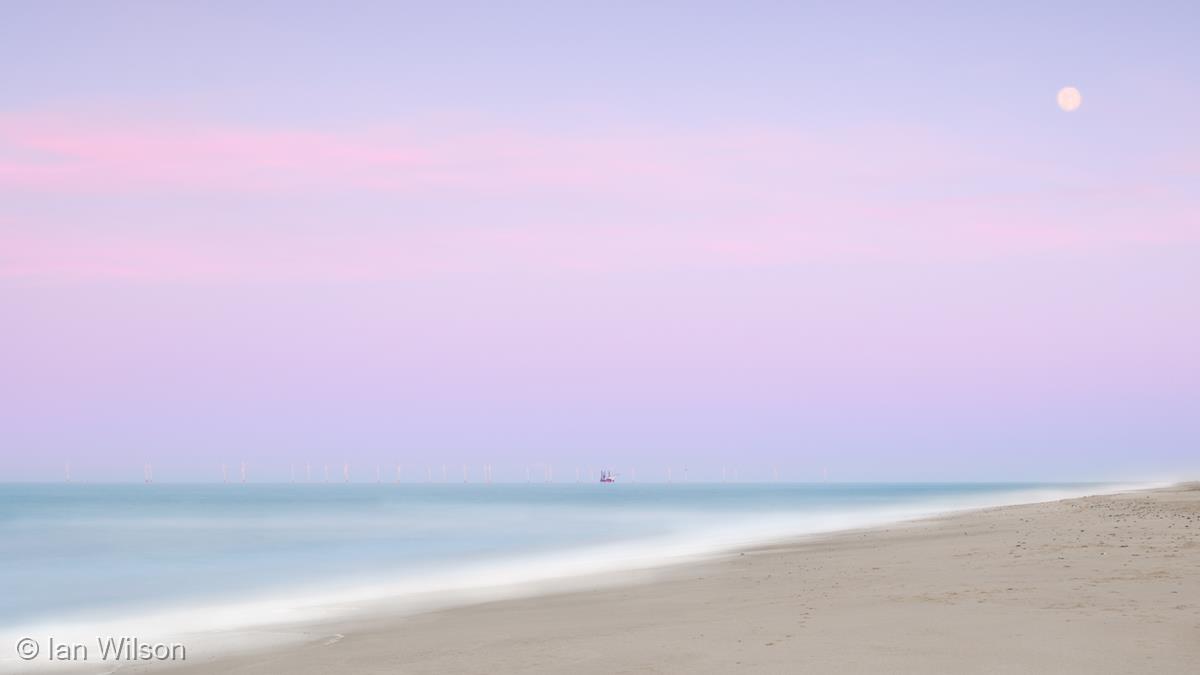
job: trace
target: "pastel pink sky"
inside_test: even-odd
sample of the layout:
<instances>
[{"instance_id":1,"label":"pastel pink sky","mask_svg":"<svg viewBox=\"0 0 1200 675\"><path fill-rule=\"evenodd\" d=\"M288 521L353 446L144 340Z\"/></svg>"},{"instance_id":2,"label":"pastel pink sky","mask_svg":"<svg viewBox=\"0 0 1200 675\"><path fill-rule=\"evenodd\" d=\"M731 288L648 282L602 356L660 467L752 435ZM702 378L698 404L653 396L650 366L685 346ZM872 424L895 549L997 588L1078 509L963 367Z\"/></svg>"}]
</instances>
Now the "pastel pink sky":
<instances>
[{"instance_id":1,"label":"pastel pink sky","mask_svg":"<svg viewBox=\"0 0 1200 675\"><path fill-rule=\"evenodd\" d=\"M107 277L148 280L355 279L400 277L489 263L596 268L780 264L817 260L956 259L1027 253L1195 243L1197 207L1189 194L1152 180L1176 169L1167 159L1144 158L1139 182L1085 172L1077 162L1053 157L1063 148L1012 148L1012 139L963 139L924 129L880 125L829 130L808 135L789 129L691 131L610 129L580 137L476 123L451 130L379 127L357 130L289 130L130 119L89 120L48 112L0 117L0 180L18 206L0 224L2 276L26 281ZM82 203L147 200L160 204L125 221L120 207L47 217L22 204L66 197ZM257 213L213 222L194 205L212 195L251 203ZM375 209L336 223L339 205L350 200ZM502 203L508 213L489 219L463 202ZM410 215L411 202L429 203L430 214ZM304 211L314 199L326 209L318 218Z\"/></svg>"},{"instance_id":2,"label":"pastel pink sky","mask_svg":"<svg viewBox=\"0 0 1200 675\"><path fill-rule=\"evenodd\" d=\"M625 13L549 7L497 15L482 6L456 19L433 9L373 7L351 17L307 6L283 26L265 8L210 12L186 3L158 8L117 2L108 9L76 8L88 20L66 26L32 4L15 13L2 61L31 63L0 96L0 366L0 425L16 479L53 478L65 458L98 478L138 477L144 460L181 480L209 476L215 463L251 460L265 477L282 477L288 462L677 462L787 466L800 477L828 464L844 479L1126 478L1197 470L1200 386L1200 149L1196 51L1174 10L1069 12L1041 6L972 12L940 7L920 21L877 5L886 20L868 26L833 11L763 6L755 16L730 9L647 10L632 24ZM1069 115L1055 107L1055 91L1068 83L1083 90L1084 106ZM419 25L402 40L379 27Z\"/></svg>"}]
</instances>

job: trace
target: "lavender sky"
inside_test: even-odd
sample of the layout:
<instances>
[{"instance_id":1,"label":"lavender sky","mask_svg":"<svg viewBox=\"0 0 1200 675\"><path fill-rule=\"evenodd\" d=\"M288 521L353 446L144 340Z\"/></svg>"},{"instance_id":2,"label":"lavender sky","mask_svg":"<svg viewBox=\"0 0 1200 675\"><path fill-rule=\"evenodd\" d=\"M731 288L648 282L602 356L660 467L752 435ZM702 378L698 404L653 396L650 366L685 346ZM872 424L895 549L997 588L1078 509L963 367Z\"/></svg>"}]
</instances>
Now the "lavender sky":
<instances>
[{"instance_id":1,"label":"lavender sky","mask_svg":"<svg viewBox=\"0 0 1200 675\"><path fill-rule=\"evenodd\" d=\"M497 479L523 478L525 465L636 467L647 480L687 463L694 478L718 478L722 464L761 479L776 465L784 478L860 480L1115 479L1194 475L1200 468L1200 6L1195 3L942 3L301 3L3 2L0 17L0 480L60 480L67 460L78 480L139 480L148 461L160 480L216 480L220 464L248 463L251 480L286 480L290 464L351 464L357 479L373 479L375 465L495 464ZM1070 114L1055 106L1058 88L1079 87L1084 105Z\"/></svg>"}]
</instances>

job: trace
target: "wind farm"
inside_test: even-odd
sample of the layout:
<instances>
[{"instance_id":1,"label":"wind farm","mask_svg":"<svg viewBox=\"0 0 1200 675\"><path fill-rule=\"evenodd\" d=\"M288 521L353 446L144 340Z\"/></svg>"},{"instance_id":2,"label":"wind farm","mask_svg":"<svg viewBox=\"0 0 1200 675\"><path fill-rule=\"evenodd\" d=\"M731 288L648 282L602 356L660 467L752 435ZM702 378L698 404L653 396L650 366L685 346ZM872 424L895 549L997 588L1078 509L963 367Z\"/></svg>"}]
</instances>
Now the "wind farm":
<instances>
[{"instance_id":1,"label":"wind farm","mask_svg":"<svg viewBox=\"0 0 1200 675\"><path fill-rule=\"evenodd\" d=\"M726 466L705 468L700 466L696 482L731 483L743 480L750 482L828 482L828 471L824 467L820 471L810 470L807 476L798 469L793 472L798 478L791 481L781 478L779 466L748 467L744 479L740 468ZM238 464L238 484L259 482L265 484L287 483L292 484L314 483L311 462L304 462L302 478L297 476L296 464L290 464L274 473L264 466L261 480L256 481L249 475L246 461ZM526 466L523 481L517 478L522 475L518 466L508 466L504 474L510 476L509 480L495 480L495 464L481 463L478 479L473 481L469 463L461 465L461 483L480 483L489 484L494 482L535 483L530 479L533 465ZM433 480L432 467L426 467L425 477L404 475L402 463L396 463L393 483L427 483L454 484L444 476L438 481ZM605 475L616 477L618 473L611 470L576 467L573 483L595 482ZM377 465L369 480L355 481L348 461L342 464L342 484L367 483L382 484L382 467ZM667 467L658 483L669 484L691 482L686 465L677 480L674 467ZM541 468L542 483L555 483L553 467L546 465ZM142 466L142 480L146 483L154 482L153 464L147 463ZM218 464L218 482L229 484L228 464ZM64 465L64 483L73 482L70 463ZM627 474L631 483L637 480L636 468L631 468ZM324 465L324 479L317 483L329 483L329 465ZM198 482L185 475L182 479L167 482L189 483ZM105 482L121 483L119 479Z\"/></svg>"}]
</instances>

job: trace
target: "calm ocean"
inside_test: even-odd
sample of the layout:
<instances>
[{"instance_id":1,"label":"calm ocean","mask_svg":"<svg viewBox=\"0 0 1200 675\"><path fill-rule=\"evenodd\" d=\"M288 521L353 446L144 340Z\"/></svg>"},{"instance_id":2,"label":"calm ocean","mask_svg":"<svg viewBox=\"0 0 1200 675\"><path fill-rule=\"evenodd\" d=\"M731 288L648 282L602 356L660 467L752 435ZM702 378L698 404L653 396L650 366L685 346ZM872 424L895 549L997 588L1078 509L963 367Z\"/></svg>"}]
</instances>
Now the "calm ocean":
<instances>
[{"instance_id":1,"label":"calm ocean","mask_svg":"<svg viewBox=\"0 0 1200 675\"><path fill-rule=\"evenodd\" d=\"M548 578L650 565L773 538L893 521L940 511L1111 491L1117 486L1093 484L531 484L247 484L243 485L135 484L0 484L0 629L106 620L191 607L209 608L254 601L258 618L245 608L213 622L287 620L289 610L324 602L352 601L518 583L533 584Z\"/></svg>"}]
</instances>

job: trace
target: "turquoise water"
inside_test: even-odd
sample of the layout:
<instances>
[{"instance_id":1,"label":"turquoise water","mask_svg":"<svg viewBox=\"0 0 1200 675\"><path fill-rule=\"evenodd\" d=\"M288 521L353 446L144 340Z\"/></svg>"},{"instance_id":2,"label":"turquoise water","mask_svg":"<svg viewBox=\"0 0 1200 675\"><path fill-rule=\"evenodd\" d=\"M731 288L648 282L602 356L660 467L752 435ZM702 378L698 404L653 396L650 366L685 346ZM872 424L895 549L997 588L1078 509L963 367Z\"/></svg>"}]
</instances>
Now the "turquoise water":
<instances>
[{"instance_id":1,"label":"turquoise water","mask_svg":"<svg viewBox=\"0 0 1200 675\"><path fill-rule=\"evenodd\" d=\"M388 593L387 582L403 580L420 589L421 580L461 568L466 576L484 576L491 565L519 560L528 578L536 579L538 561L552 561L557 554L595 550L640 552L642 563L649 556L668 556L675 550L695 552L779 536L876 523L933 511L1105 491L1105 485L1082 484L517 484L57 485L0 484L0 627L60 622L79 616L108 616L203 603L338 589L355 583L378 584L378 594ZM545 562L545 575L570 573Z\"/></svg>"}]
</instances>

